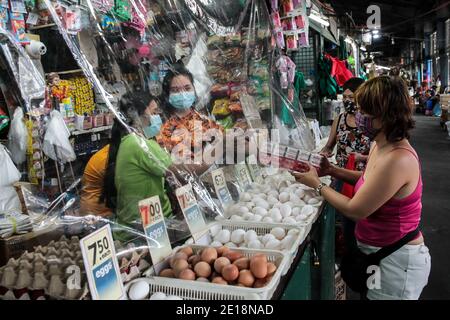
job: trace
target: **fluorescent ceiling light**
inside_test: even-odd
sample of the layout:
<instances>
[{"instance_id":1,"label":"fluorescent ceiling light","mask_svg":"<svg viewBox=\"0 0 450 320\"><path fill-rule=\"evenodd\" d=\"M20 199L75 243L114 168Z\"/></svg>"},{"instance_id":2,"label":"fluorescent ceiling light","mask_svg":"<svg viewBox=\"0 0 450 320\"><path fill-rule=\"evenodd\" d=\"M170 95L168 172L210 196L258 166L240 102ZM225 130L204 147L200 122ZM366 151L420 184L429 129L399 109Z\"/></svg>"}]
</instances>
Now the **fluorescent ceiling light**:
<instances>
[{"instance_id":1,"label":"fluorescent ceiling light","mask_svg":"<svg viewBox=\"0 0 450 320\"><path fill-rule=\"evenodd\" d=\"M328 27L330 25L328 21L325 20L319 16L312 13L309 16L309 18L325 26L326 27Z\"/></svg>"},{"instance_id":2,"label":"fluorescent ceiling light","mask_svg":"<svg viewBox=\"0 0 450 320\"><path fill-rule=\"evenodd\" d=\"M376 29L371 32L375 35L379 33L379 30L376 30Z\"/></svg>"},{"instance_id":3,"label":"fluorescent ceiling light","mask_svg":"<svg viewBox=\"0 0 450 320\"><path fill-rule=\"evenodd\" d=\"M379 34L375 34L374 33L373 38L376 39L380 38L380 35Z\"/></svg>"},{"instance_id":4,"label":"fluorescent ceiling light","mask_svg":"<svg viewBox=\"0 0 450 320\"><path fill-rule=\"evenodd\" d=\"M366 47L365 46L361 46L360 49L363 51L367 51Z\"/></svg>"}]
</instances>

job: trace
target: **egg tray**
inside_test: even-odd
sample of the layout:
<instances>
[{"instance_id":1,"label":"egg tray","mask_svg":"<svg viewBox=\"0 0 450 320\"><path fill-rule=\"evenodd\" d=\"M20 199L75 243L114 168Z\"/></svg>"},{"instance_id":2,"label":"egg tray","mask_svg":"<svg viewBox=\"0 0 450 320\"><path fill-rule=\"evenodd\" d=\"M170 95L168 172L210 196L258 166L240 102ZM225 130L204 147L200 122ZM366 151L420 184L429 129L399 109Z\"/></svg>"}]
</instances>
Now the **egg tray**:
<instances>
[{"instance_id":1,"label":"egg tray","mask_svg":"<svg viewBox=\"0 0 450 320\"><path fill-rule=\"evenodd\" d=\"M87 287L86 276L84 270L83 260L79 245L79 237L72 237L70 240L63 236L57 241L51 241L48 245L35 247L33 252L26 251L17 259L11 258L6 265L0 268L0 298L5 299L63 299L77 300L85 295ZM74 288L69 288L64 282L72 281L70 276L77 271L71 269L76 269L80 270L79 279L79 286Z\"/></svg>"},{"instance_id":2,"label":"egg tray","mask_svg":"<svg viewBox=\"0 0 450 320\"><path fill-rule=\"evenodd\" d=\"M268 262L274 263L278 267L270 282L265 287L259 288L247 288L230 285L223 285L211 283L204 283L199 281L185 280L155 276L153 267L145 275L153 280L160 286L178 287L185 290L200 290L194 294L180 292L170 293L183 298L192 295L197 300L209 299L238 300L270 300L280 282L282 274L285 269L288 262L288 257L284 253L279 251L235 248L231 248L232 251L239 252L245 257L250 258L258 254L266 254ZM178 247L173 250L173 255L183 248L190 247L193 249L193 253L196 254L203 249L211 246L193 245L186 245ZM169 262L172 256L170 256L159 266L163 269L169 267ZM163 290L156 290L163 292Z\"/></svg>"},{"instance_id":3,"label":"egg tray","mask_svg":"<svg viewBox=\"0 0 450 320\"><path fill-rule=\"evenodd\" d=\"M240 222L234 221L221 221L210 224L208 232L215 226L220 225L221 229L227 229L231 232L238 229L242 229L245 231L254 230L258 236L262 236L270 232L273 228L277 227L281 227L287 231L294 229L298 229L300 232L293 243L292 248L288 250L279 250L259 249L265 251L276 251L283 252L286 256L288 260L285 267L285 270L283 270L282 275L283 276L287 273L293 261L297 254L299 247L303 242L305 240L311 229L311 225L302 226L273 223L250 222L244 221ZM237 247L242 248L251 249L246 247ZM236 249L230 247L231 250ZM201 238L199 241L203 240ZM210 235L210 232L207 234Z\"/></svg>"}]
</instances>

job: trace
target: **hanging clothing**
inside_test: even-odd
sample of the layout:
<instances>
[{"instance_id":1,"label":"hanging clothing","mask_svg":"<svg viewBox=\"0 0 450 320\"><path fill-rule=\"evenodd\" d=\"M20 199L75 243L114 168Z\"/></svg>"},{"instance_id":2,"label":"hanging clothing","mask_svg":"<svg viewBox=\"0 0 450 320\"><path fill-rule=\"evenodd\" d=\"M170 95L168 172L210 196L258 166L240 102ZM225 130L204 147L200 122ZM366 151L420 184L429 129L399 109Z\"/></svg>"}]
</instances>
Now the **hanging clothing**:
<instances>
[{"instance_id":1,"label":"hanging clothing","mask_svg":"<svg viewBox=\"0 0 450 320\"><path fill-rule=\"evenodd\" d=\"M280 84L282 89L286 89L294 82L296 67L295 63L287 56L282 54L276 62L276 66L280 74Z\"/></svg>"},{"instance_id":2,"label":"hanging clothing","mask_svg":"<svg viewBox=\"0 0 450 320\"><path fill-rule=\"evenodd\" d=\"M338 86L335 79L331 76L332 62L331 60L327 58L323 55L320 55L318 63L318 71L319 91L319 95L322 97L333 99L335 98L337 94Z\"/></svg>"},{"instance_id":3,"label":"hanging clothing","mask_svg":"<svg viewBox=\"0 0 450 320\"><path fill-rule=\"evenodd\" d=\"M346 65L346 62L333 57L329 55L325 56L332 61L331 76L335 78L338 85L341 87L345 84L345 82L354 77L354 76L350 70L349 71Z\"/></svg>"},{"instance_id":4,"label":"hanging clothing","mask_svg":"<svg viewBox=\"0 0 450 320\"><path fill-rule=\"evenodd\" d=\"M306 84L303 73L299 71L296 71L295 74L294 84L295 94L294 101L293 99L292 106L295 107L300 107L299 96L302 89L306 88ZM284 100L283 99L282 106L281 115L280 117L283 124L287 126L292 127L295 123L292 115Z\"/></svg>"}]
</instances>

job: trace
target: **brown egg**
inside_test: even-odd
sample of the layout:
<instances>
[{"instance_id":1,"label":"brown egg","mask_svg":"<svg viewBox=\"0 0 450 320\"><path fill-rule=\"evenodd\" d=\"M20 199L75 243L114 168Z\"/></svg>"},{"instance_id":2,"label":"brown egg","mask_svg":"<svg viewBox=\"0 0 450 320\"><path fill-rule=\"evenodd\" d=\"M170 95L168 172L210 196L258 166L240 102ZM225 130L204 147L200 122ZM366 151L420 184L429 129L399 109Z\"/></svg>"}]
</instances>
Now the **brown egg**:
<instances>
[{"instance_id":1,"label":"brown egg","mask_svg":"<svg viewBox=\"0 0 450 320\"><path fill-rule=\"evenodd\" d=\"M233 264L237 266L239 270L248 269L249 269L249 264L250 262L248 258L246 257L242 257L244 258L240 258L233 262Z\"/></svg>"},{"instance_id":2,"label":"brown egg","mask_svg":"<svg viewBox=\"0 0 450 320\"><path fill-rule=\"evenodd\" d=\"M263 288L266 284L265 279L256 279L256 281L254 283L253 288Z\"/></svg>"},{"instance_id":3,"label":"brown egg","mask_svg":"<svg viewBox=\"0 0 450 320\"><path fill-rule=\"evenodd\" d=\"M173 264L173 270L176 277L178 277L181 271L182 271L188 268L188 263L187 261L182 259L177 259L179 260L175 260Z\"/></svg>"},{"instance_id":4,"label":"brown egg","mask_svg":"<svg viewBox=\"0 0 450 320\"><path fill-rule=\"evenodd\" d=\"M189 256L188 263L191 264L194 268L196 264L201 261L201 257L198 255L192 255L190 258Z\"/></svg>"},{"instance_id":5,"label":"brown egg","mask_svg":"<svg viewBox=\"0 0 450 320\"><path fill-rule=\"evenodd\" d=\"M207 262L201 261L196 264L194 270L197 276L199 277L208 278L211 274L211 267Z\"/></svg>"},{"instance_id":6,"label":"brown egg","mask_svg":"<svg viewBox=\"0 0 450 320\"><path fill-rule=\"evenodd\" d=\"M259 256L259 255L251 258L250 263L250 269L253 274L256 278L261 279L265 278L267 275L268 270L267 265L267 260L266 256Z\"/></svg>"},{"instance_id":7,"label":"brown egg","mask_svg":"<svg viewBox=\"0 0 450 320\"><path fill-rule=\"evenodd\" d=\"M276 272L277 268L275 264L271 262L270 262L268 263L267 264L267 275L270 276L271 276Z\"/></svg>"},{"instance_id":8,"label":"brown egg","mask_svg":"<svg viewBox=\"0 0 450 320\"><path fill-rule=\"evenodd\" d=\"M216 259L214 263L214 270L218 273L220 274L221 273L224 266L231 264L230 260L229 259L224 257L219 257L221 258Z\"/></svg>"},{"instance_id":9,"label":"brown egg","mask_svg":"<svg viewBox=\"0 0 450 320\"><path fill-rule=\"evenodd\" d=\"M217 258L218 255L216 249L214 248L206 248L202 251L201 256L201 260L208 263L208 264L212 264Z\"/></svg>"},{"instance_id":10,"label":"brown egg","mask_svg":"<svg viewBox=\"0 0 450 320\"><path fill-rule=\"evenodd\" d=\"M175 274L173 270L171 269L165 269L160 272L159 276L164 277L171 278L175 278Z\"/></svg>"},{"instance_id":11,"label":"brown egg","mask_svg":"<svg viewBox=\"0 0 450 320\"><path fill-rule=\"evenodd\" d=\"M228 252L230 251L230 248L225 246L221 246L223 247L217 248L217 251L219 256L223 256Z\"/></svg>"},{"instance_id":12,"label":"brown egg","mask_svg":"<svg viewBox=\"0 0 450 320\"><path fill-rule=\"evenodd\" d=\"M187 262L188 258L187 255L185 253L180 252L176 253L171 259L170 262L170 265L173 269L173 265L175 261L180 259L182 260L186 260Z\"/></svg>"},{"instance_id":13,"label":"brown egg","mask_svg":"<svg viewBox=\"0 0 450 320\"><path fill-rule=\"evenodd\" d=\"M180 272L178 277L179 279L188 280L195 280L196 278L195 274L192 270L188 269L185 269Z\"/></svg>"},{"instance_id":14,"label":"brown egg","mask_svg":"<svg viewBox=\"0 0 450 320\"><path fill-rule=\"evenodd\" d=\"M255 279L253 275L250 270L241 270L239 274L238 283L246 287L252 287L255 281Z\"/></svg>"},{"instance_id":15,"label":"brown egg","mask_svg":"<svg viewBox=\"0 0 450 320\"><path fill-rule=\"evenodd\" d=\"M234 265L230 264L231 265L224 266L222 270L222 276L225 280L230 281L235 281L239 276L239 272L238 268Z\"/></svg>"},{"instance_id":16,"label":"brown egg","mask_svg":"<svg viewBox=\"0 0 450 320\"><path fill-rule=\"evenodd\" d=\"M221 277L215 277L214 279L213 277L212 283L219 284L228 285L227 281L226 281Z\"/></svg>"},{"instance_id":17,"label":"brown egg","mask_svg":"<svg viewBox=\"0 0 450 320\"><path fill-rule=\"evenodd\" d=\"M243 257L241 253L233 251L230 251L225 254L224 253L224 257L228 258L232 263L237 260Z\"/></svg>"},{"instance_id":18,"label":"brown egg","mask_svg":"<svg viewBox=\"0 0 450 320\"><path fill-rule=\"evenodd\" d=\"M183 248L179 251L181 252L185 254L186 254L187 257L191 257L194 253L193 254L193 249L190 247L187 247Z\"/></svg>"}]
</instances>

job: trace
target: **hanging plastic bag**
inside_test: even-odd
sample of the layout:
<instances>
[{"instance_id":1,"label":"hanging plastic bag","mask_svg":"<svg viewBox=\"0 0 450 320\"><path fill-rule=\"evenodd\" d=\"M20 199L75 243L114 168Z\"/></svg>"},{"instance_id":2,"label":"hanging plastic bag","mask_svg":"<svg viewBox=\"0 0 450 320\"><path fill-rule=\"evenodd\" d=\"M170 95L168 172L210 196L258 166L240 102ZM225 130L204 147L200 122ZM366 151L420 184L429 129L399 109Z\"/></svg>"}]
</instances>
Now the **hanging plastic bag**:
<instances>
[{"instance_id":1,"label":"hanging plastic bag","mask_svg":"<svg viewBox=\"0 0 450 320\"><path fill-rule=\"evenodd\" d=\"M76 156L72 147L69 140L70 133L66 126L64 121L59 111L55 110L51 112L51 119L48 126L44 139L43 150L46 155L52 159L64 163L70 162L75 160Z\"/></svg>"},{"instance_id":2,"label":"hanging plastic bag","mask_svg":"<svg viewBox=\"0 0 450 320\"><path fill-rule=\"evenodd\" d=\"M353 198L354 192L354 186L347 183L343 183L343 184L341 192L344 195L350 198ZM350 154L348 158L348 160L345 169L351 170L355 170L356 166L356 161L355 156L354 154Z\"/></svg>"},{"instance_id":3,"label":"hanging plastic bag","mask_svg":"<svg viewBox=\"0 0 450 320\"><path fill-rule=\"evenodd\" d=\"M26 158L26 154L28 134L23 118L24 114L22 108L18 107L14 110L14 115L12 120L10 129L8 137L9 140L8 147L11 152L11 157L15 164L19 165L23 163Z\"/></svg>"},{"instance_id":4,"label":"hanging plastic bag","mask_svg":"<svg viewBox=\"0 0 450 320\"><path fill-rule=\"evenodd\" d=\"M19 172L14 164L11 159L8 150L0 143L0 187L5 187L12 186L12 184L20 180L21 176L20 172Z\"/></svg>"},{"instance_id":5,"label":"hanging plastic bag","mask_svg":"<svg viewBox=\"0 0 450 320\"><path fill-rule=\"evenodd\" d=\"M0 213L21 208L20 200L14 187L0 187Z\"/></svg>"}]
</instances>

